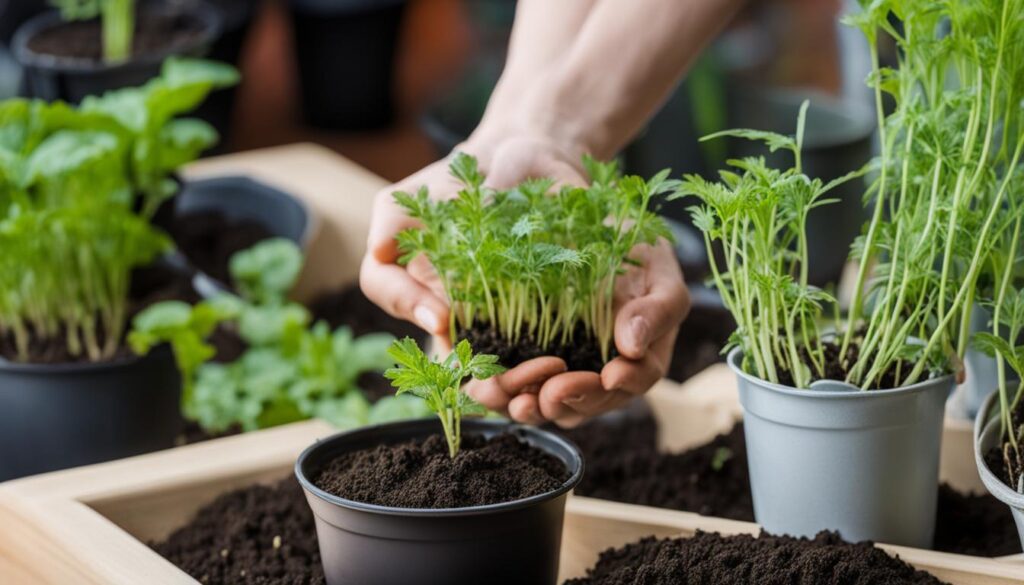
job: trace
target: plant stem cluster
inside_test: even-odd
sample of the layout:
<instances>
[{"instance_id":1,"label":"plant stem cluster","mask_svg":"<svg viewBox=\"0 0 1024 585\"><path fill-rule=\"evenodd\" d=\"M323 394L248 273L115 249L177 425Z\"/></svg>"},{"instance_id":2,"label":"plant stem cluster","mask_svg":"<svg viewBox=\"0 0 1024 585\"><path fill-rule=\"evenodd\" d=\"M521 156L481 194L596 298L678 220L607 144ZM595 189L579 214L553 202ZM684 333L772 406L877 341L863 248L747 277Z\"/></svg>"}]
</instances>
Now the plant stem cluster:
<instances>
[{"instance_id":1,"label":"plant stem cluster","mask_svg":"<svg viewBox=\"0 0 1024 585\"><path fill-rule=\"evenodd\" d=\"M124 61L131 57L135 28L135 0L52 0L50 2L59 8L64 19L69 21L101 18L103 55L104 60L110 62Z\"/></svg>"},{"instance_id":2,"label":"plant stem cluster","mask_svg":"<svg viewBox=\"0 0 1024 585\"><path fill-rule=\"evenodd\" d=\"M512 344L525 335L543 349L572 343L579 327L599 343L604 360L609 359L614 325L613 303L615 282L635 245L671 237L664 222L648 208L655 199L676 189L677 181L667 180L668 170L647 181L635 176L619 177L615 163L601 163L588 159L584 162L594 182L586 188L563 186L554 197L552 180L529 180L508 191L488 189L473 157L459 153L451 163L451 173L463 186L454 200L433 200L424 188L415 194L394 193L395 200L424 227L402 231L397 237L406 263L423 253L434 266L450 301L453 342L460 329L467 330L475 323L487 324Z\"/></svg>"}]
</instances>

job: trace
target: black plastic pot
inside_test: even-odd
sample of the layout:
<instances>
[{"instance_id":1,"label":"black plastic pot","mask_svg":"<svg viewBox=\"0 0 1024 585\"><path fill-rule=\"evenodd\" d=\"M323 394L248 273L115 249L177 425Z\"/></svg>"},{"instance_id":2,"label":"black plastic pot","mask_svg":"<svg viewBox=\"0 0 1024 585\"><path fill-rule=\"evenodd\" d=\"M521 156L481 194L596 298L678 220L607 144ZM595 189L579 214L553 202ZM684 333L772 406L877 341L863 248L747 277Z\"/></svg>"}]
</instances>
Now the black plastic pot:
<instances>
[{"instance_id":1,"label":"black plastic pot","mask_svg":"<svg viewBox=\"0 0 1024 585\"><path fill-rule=\"evenodd\" d=\"M180 414L180 379L170 347L158 347L147 356L106 363L58 364L22 364L0 360L0 481L66 468L106 461L172 447L185 425Z\"/></svg>"},{"instance_id":2,"label":"black plastic pot","mask_svg":"<svg viewBox=\"0 0 1024 585\"><path fill-rule=\"evenodd\" d=\"M12 40L12 50L17 60L24 70L23 92L26 96L51 101L57 99L76 104L89 95L99 95L109 90L140 85L159 75L163 61L171 54L196 57L205 56L220 33L221 27L220 13L207 3L200 0L195 0L183 6L169 3L143 5L139 10L186 16L200 24L202 32L186 46L136 57L121 63L110 64L100 61L59 57L35 52L29 48L29 41L43 31L63 25L63 20L58 12L50 11L36 16L19 27Z\"/></svg>"},{"instance_id":3,"label":"black plastic pot","mask_svg":"<svg viewBox=\"0 0 1024 585\"><path fill-rule=\"evenodd\" d=\"M332 436L306 449L296 463L295 472L314 514L322 559L328 585L359 583L382 585L445 585L467 583L546 585L556 583L566 494L582 479L583 461L579 449L561 437L536 428L497 421L464 420L462 432L490 436L509 432L565 462L572 476L555 491L516 501L486 506L450 509L408 509L373 505L348 500L323 492L309 480L339 454L385 444L392 444L441 432L439 421L425 419L370 427Z\"/></svg>"},{"instance_id":4,"label":"black plastic pot","mask_svg":"<svg viewBox=\"0 0 1024 585\"><path fill-rule=\"evenodd\" d=\"M156 220L157 225L165 225L170 219L165 214L179 217L202 211L219 211L229 220L248 220L261 224L272 237L289 239L305 250L313 230L313 221L310 211L302 201L284 192L244 176L229 176L185 182L177 196L171 200L169 209L161 209ZM193 286L200 295L207 297L229 290L229 285L190 267L191 263L178 252L174 252L168 260L178 269L194 270Z\"/></svg>"},{"instance_id":5,"label":"black plastic pot","mask_svg":"<svg viewBox=\"0 0 1024 585\"><path fill-rule=\"evenodd\" d=\"M301 91L303 116L308 124L321 128L336 130L371 130L389 126L395 117L394 95L395 57L401 28L407 5L406 0L290 0L289 5L293 28Z\"/></svg>"}]
</instances>

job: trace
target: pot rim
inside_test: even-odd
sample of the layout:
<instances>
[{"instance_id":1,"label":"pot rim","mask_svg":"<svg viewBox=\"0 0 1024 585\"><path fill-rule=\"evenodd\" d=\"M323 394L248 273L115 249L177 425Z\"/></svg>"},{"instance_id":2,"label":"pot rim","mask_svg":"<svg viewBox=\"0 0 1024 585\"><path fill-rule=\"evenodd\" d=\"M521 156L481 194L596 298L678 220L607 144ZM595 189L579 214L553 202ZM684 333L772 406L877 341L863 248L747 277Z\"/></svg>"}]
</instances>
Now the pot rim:
<instances>
[{"instance_id":1,"label":"pot rim","mask_svg":"<svg viewBox=\"0 0 1024 585\"><path fill-rule=\"evenodd\" d=\"M109 72L162 63L166 58L182 53L182 50L168 49L131 57L126 60L114 63L108 63L102 60L58 56L36 52L29 48L29 41L43 31L59 26L65 22L58 10L49 10L31 18L17 28L11 40L11 50L16 59L22 66L46 69L57 73L86 74L101 72ZM203 29L195 40L187 45L188 49L211 44L223 30L222 15L206 0L197 0L181 13L188 13L195 18L203 25ZM173 12L169 7L151 4L137 9L149 12Z\"/></svg>"},{"instance_id":2,"label":"pot rim","mask_svg":"<svg viewBox=\"0 0 1024 585\"><path fill-rule=\"evenodd\" d=\"M26 362L16 362L0 357L0 372L9 372L47 375L89 373L99 370L111 370L135 365L165 351L170 351L170 347L166 344L160 344L145 355L134 355L101 362L72 362L50 363Z\"/></svg>"},{"instance_id":3,"label":"pot rim","mask_svg":"<svg viewBox=\"0 0 1024 585\"><path fill-rule=\"evenodd\" d=\"M936 387L954 379L954 374L949 374L935 378L928 378L912 385L886 389L849 391L843 391L808 389L802 389L775 383L761 379L744 371L740 364L740 358L743 351L741 347L735 347L728 354L727 363L731 370L738 376L755 386L795 397L830 399L838 400L843 399L862 399L868 397L883 397L920 392Z\"/></svg>"},{"instance_id":4,"label":"pot rim","mask_svg":"<svg viewBox=\"0 0 1024 585\"><path fill-rule=\"evenodd\" d=\"M332 505L351 510L375 514L424 518L438 518L483 515L500 512L506 512L527 508L539 503L557 498L569 492L581 481L584 470L584 459L578 447L570 441L554 433L533 426L505 421L470 419L462 420L464 431L467 426L476 428L469 429L471 433L491 429L504 433L518 430L553 441L563 447L571 454L575 469L570 465L571 476L556 489L529 497L501 503L457 508L407 508L365 503L336 496L317 487L304 473L303 466L314 452L357 433L371 434L383 428L419 425L426 421L435 422L432 418L422 418L361 427L353 430L340 432L323 439L319 439L300 454L294 466L294 474L305 491ZM541 446L533 446L546 451Z\"/></svg>"},{"instance_id":5,"label":"pot rim","mask_svg":"<svg viewBox=\"0 0 1024 585\"><path fill-rule=\"evenodd\" d=\"M993 403L998 396L998 392L994 392L987 397L975 418L974 433L974 455L977 469L984 485L991 495L995 497L1005 504L1013 508L1024 510L1024 494L1018 492L1008 485L987 467L984 459L982 439L992 431L992 427L1000 422L997 417L985 422L985 421Z\"/></svg>"}]
</instances>

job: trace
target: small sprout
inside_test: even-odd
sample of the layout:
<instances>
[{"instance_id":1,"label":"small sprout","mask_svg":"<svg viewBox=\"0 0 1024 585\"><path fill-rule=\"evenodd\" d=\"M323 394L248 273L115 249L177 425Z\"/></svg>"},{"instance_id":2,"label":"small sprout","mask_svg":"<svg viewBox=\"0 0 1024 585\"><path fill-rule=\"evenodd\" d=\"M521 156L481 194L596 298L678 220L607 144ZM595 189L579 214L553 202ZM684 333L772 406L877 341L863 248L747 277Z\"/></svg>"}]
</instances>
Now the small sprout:
<instances>
[{"instance_id":1,"label":"small sprout","mask_svg":"<svg viewBox=\"0 0 1024 585\"><path fill-rule=\"evenodd\" d=\"M437 414L441 422L448 445L450 457L454 458L458 453L461 441L461 419L464 414L482 414L487 412L461 389L462 381L469 377L482 380L504 372L505 368L497 363L497 356L486 354L474 355L468 341L462 340L447 358L440 362L428 358L413 339L407 337L402 340L394 342L388 350L389 355L397 362L397 366L386 371L385 375L398 390L397 395L409 393L425 400L431 411Z\"/></svg>"},{"instance_id":2,"label":"small sprout","mask_svg":"<svg viewBox=\"0 0 1024 585\"><path fill-rule=\"evenodd\" d=\"M725 464L727 462L733 458L734 454L732 450L727 447L718 447L715 451L712 458L711 465L713 471L717 472L721 471Z\"/></svg>"}]
</instances>

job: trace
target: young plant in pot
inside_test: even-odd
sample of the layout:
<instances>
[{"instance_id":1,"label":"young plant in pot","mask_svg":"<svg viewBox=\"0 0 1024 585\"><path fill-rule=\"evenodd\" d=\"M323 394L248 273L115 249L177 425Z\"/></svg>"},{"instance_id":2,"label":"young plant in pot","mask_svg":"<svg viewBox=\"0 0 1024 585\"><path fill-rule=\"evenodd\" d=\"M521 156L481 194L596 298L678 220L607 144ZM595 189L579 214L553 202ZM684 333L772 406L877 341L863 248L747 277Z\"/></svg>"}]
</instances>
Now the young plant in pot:
<instances>
[{"instance_id":1,"label":"young plant in pot","mask_svg":"<svg viewBox=\"0 0 1024 585\"><path fill-rule=\"evenodd\" d=\"M708 243L721 242L725 249L725 267L713 266L715 283L739 324L729 362L739 378L740 399L747 413L746 432L755 517L768 531L808 535L823 529L837 529L844 538L928 547L932 542L943 412L970 335L970 311L987 255L1007 225L1007 190L1019 159L1021 138L998 137L994 129L1016 119L1010 104L1019 102L1022 83L1001 84L1008 61L1001 56L1010 38L1020 38L1018 19L1007 18L1006 4L985 3L980 12L944 5L940 11L927 2L874 3L852 19L867 35L875 62L874 85L882 148L870 190L875 208L863 235L854 244L852 255L860 266L848 317L836 323L836 334L824 336L819 325L823 304L835 301L807 285L805 217L832 186L809 180L800 173L801 115L795 138L743 130L729 133L766 141L771 148L792 150L796 166L784 172L768 169L760 159L743 159L715 185L691 177L682 190L703 200L693 214ZM888 31L902 47L897 71L877 67L876 31ZM943 75L958 66L962 87L951 90ZM883 118L882 92L895 98L895 113ZM907 34L899 34L888 24L891 11L901 18Z\"/></svg>"},{"instance_id":2,"label":"young plant in pot","mask_svg":"<svg viewBox=\"0 0 1024 585\"><path fill-rule=\"evenodd\" d=\"M202 0L183 2L165 2L126 0L51 0L50 4L59 9L38 15L20 26L12 41L12 51L25 73L24 89L28 96L50 101L58 99L76 104L89 95L98 95L110 90L142 84L160 75L162 62L170 56L203 57L220 34L221 21L218 11Z\"/></svg>"},{"instance_id":3,"label":"young plant in pot","mask_svg":"<svg viewBox=\"0 0 1024 585\"><path fill-rule=\"evenodd\" d=\"M675 189L679 181L668 180L666 170L647 181L635 176L619 177L615 163L600 163L588 158L584 162L593 183L587 188L562 187L557 196L549 196L554 182L548 179L529 180L506 192L488 189L473 157L460 153L451 161L451 174L464 185L454 200L432 200L424 188L415 194L394 193L395 200L423 227L405 230L397 236L406 263L423 254L436 270L451 306L449 327L452 342L468 338L475 351L497 354L502 364L513 366L532 358L551 354L564 359L570 370L598 371L613 356L614 298L616 279L630 262L629 253L639 244L653 244L661 237L672 239L664 220L649 210L652 202Z\"/></svg>"},{"instance_id":4,"label":"young plant in pot","mask_svg":"<svg viewBox=\"0 0 1024 585\"><path fill-rule=\"evenodd\" d=\"M163 76L140 88L132 88L90 99L79 108L18 99L0 103L0 267L0 435L0 480L125 456L170 446L180 429L177 376L170 352L162 349L140 360L130 355L124 343L125 324L145 300L132 294L134 269L152 265L171 242L149 222L153 208L175 188L168 175L215 140L217 134L200 121L171 118L192 108L216 85L220 69L195 62L169 63Z\"/></svg>"},{"instance_id":5,"label":"young plant in pot","mask_svg":"<svg viewBox=\"0 0 1024 585\"><path fill-rule=\"evenodd\" d=\"M423 417L430 413L421 402L409 396L384 396L371 405L364 388L359 387L366 373L381 373L392 363L387 351L394 338L389 333L369 334L356 338L346 326L332 332L325 322L312 323L308 309L285 298L301 271L302 251L292 241L273 238L232 256L231 272L240 294L222 293L193 305L180 301L166 301L150 306L135 317L129 340L134 351L144 356L165 342L171 344L182 379L182 412L211 436L239 430L250 431L318 417L341 429Z\"/></svg>"},{"instance_id":6,"label":"young plant in pot","mask_svg":"<svg viewBox=\"0 0 1024 585\"><path fill-rule=\"evenodd\" d=\"M327 582L331 585L346 583L408 584L491 583L556 583L565 497L582 476L583 460L576 447L554 434L532 427L491 420L466 419L462 417L480 409L460 387L466 378L485 379L504 370L493 355L474 354L467 340L461 341L444 361L432 361L408 337L389 349L397 365L386 374L400 391L423 398L441 422L425 420L389 424L337 435L311 446L297 460L295 472L313 510Z\"/></svg>"}]
</instances>

